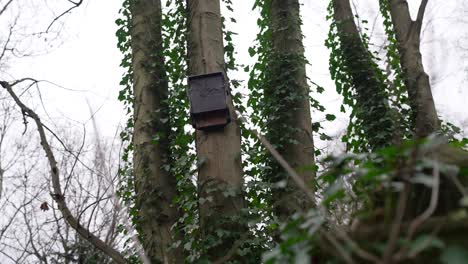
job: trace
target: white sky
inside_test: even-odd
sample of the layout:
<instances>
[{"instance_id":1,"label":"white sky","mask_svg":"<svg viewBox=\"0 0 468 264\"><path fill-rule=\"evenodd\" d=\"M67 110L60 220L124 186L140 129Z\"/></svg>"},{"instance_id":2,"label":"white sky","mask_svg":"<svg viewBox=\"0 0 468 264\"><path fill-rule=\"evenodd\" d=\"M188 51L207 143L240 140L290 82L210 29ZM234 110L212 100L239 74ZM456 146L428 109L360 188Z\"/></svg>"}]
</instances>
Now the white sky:
<instances>
[{"instance_id":1,"label":"white sky","mask_svg":"<svg viewBox=\"0 0 468 264\"><path fill-rule=\"evenodd\" d=\"M51 49L49 53L44 55L17 59L10 61L7 74L0 72L0 77L7 76L8 80L26 77L32 77L43 80L47 80L76 91L70 91L51 85L41 85L41 92L43 101L51 122L61 120L78 124L87 122L90 117L87 101L94 111L98 110L96 117L102 134L109 137L113 136L119 123L124 122L123 107L117 98L122 71L119 67L121 55L116 46L115 29L115 20L122 1L99 0L86 0L83 5L60 21L64 24L59 41L53 41L54 45L62 44ZM432 27L424 31L423 55L426 68L432 77L434 94L439 114L459 122L466 120L465 109L468 99L465 87L467 83L466 56L456 47L466 42L466 26L460 22L463 17L461 8L456 5L457 1L431 0L426 19ZM329 29L325 19L328 0L314 1L304 0L302 10L303 15L306 55L312 65L308 69L309 77L326 88L324 95L316 95L320 102L328 107L327 112L340 115L338 121L327 126L331 134L346 125L346 116L339 114L340 101L328 72L328 49L323 45ZM254 63L247 53L248 47L252 45L257 31L256 25L257 13L251 10L253 0L234 0L235 16L238 22L232 29L239 34L234 38L238 54L237 58L239 63L250 64ZM360 15L373 22L377 1L365 0L354 0ZM48 14L43 2L24 2L36 6L34 17L39 21L51 21L43 19ZM57 5L65 0L49 0L49 9L60 10ZM414 11L419 4L420 0L412 0L410 5ZM230 76L237 78L246 78L246 74L242 74ZM320 121L324 116L313 116L314 121ZM0 21L0 29L5 26L6 19ZM40 101L36 99L33 104L40 107ZM33 47L43 40L36 40L32 44ZM377 29L375 35L379 37ZM18 0L18 5L23 2Z\"/></svg>"}]
</instances>

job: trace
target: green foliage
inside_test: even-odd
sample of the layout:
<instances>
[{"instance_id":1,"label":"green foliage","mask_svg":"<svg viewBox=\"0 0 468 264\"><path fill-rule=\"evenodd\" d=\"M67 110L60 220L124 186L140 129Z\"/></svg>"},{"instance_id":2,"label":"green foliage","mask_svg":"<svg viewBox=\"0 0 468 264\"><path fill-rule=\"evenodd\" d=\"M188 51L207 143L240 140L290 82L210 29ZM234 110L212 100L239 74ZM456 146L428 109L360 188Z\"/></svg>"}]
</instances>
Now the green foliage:
<instances>
[{"instance_id":1,"label":"green foliage","mask_svg":"<svg viewBox=\"0 0 468 264\"><path fill-rule=\"evenodd\" d=\"M128 118L125 126L120 134L121 139L125 146L122 155L123 164L119 171L119 175L121 176L119 188L117 193L127 204L132 204L133 198L133 186L134 184L132 175L131 154L133 150L133 145L131 142L133 127L133 74L132 64L131 41L130 31L132 20L130 10L130 0L125 0L122 7L119 12L121 16L115 21L118 27L116 34L118 42L117 46L122 53L123 57L120 66L125 70L120 84L122 88L119 93L118 99L124 104Z\"/></svg>"},{"instance_id":2,"label":"green foliage","mask_svg":"<svg viewBox=\"0 0 468 264\"><path fill-rule=\"evenodd\" d=\"M403 141L411 137L413 115L410 110L396 43L386 1L380 1L385 30L389 43L385 48L390 72L385 72L377 66L378 56L369 51L370 40L365 32L360 36L369 60L360 61L356 64L347 63L344 52L351 41L344 41L338 32L337 22L333 21L332 8L330 4L328 18L332 23L326 44L330 51L330 72L335 82L337 91L343 96L342 111L351 110L351 120L344 140L352 152L327 158L328 170L319 177L316 184L322 187L320 202L317 207L306 212L293 215L290 221L280 222L273 212L274 202L273 192L284 191L285 173L252 133L242 123L242 157L248 157L242 160L245 174L245 199L248 205L240 214L231 217L219 216L219 226L226 226L233 222L245 225L246 230L213 227L208 234L200 234L199 205L206 201L199 199L196 183L196 171L203 162L196 163L194 132L190 129L189 104L186 93L187 53L187 9L185 0L168 0L163 15L163 52L153 56L164 56L169 90L166 106L168 119L160 122L168 122L171 129L169 136L170 155L166 159L163 167L177 179L178 196L172 203L180 209L181 216L173 227L173 232L178 232L182 239L173 245L183 247L187 263L208 263L207 252L226 240L232 241L236 257L229 259L231 263L310 263L310 256L319 256L326 252L324 234L335 232L334 225L341 216L342 224L350 221L353 217L357 219L371 217L378 206L374 199L376 195L389 196L391 201L383 205L390 207L394 206L393 198L402 191L402 186L408 183L430 187L433 178L427 172L432 170L434 162L413 155L420 148L431 149L431 142ZM257 59L253 65L237 65L235 58L236 53L233 39L237 34L228 29L228 22L235 23L236 19L232 16L222 17L224 37L226 68L227 72L242 68L250 77L248 81L249 99L244 101L240 92L241 82L237 80L229 80L232 96L236 109L241 113L252 113L249 117L253 125L266 134L280 152L286 144L298 144L292 136L297 131L286 123L292 116L291 105L304 98L295 88L298 84L294 77L303 65L308 63L302 55L290 54L280 54L273 49L269 8L272 0L256 0L253 7L261 13L256 25L260 28L255 44L248 50L251 57ZM137 211L134 206L134 183L132 167L133 99L132 86L131 27L130 0L125 0L116 23L119 27L116 33L119 48L123 55L121 66L125 71L120 83L122 87L119 97L127 111L128 119L121 135L125 148L122 155L123 165L119 171L120 178L118 194L129 206L132 224L138 225ZM443 245L434 234L422 234L409 241L402 241L411 254L436 249L442 252L441 259L442 263L458 263L467 253L460 248ZM351 78L353 65L359 70L362 78L366 77L368 68L375 74L373 91L366 91L356 85L355 79ZM375 246L369 246L365 240L362 247L374 253L386 245L384 241L377 241ZM330 139L323 131L320 123L313 123L313 131L323 139ZM325 108L310 96L310 105L316 112L325 112ZM460 132L458 128L449 123L443 127L448 135ZM390 146L396 129L400 132L401 145ZM468 140L451 137L453 143L460 147L466 146ZM418 176L410 180L401 178L404 171L409 171ZM232 13L232 0L224 0L225 7ZM337 118L332 114L325 114L325 120L330 123ZM385 221L390 221L390 208L384 208ZM138 263L136 256L130 251L130 263ZM162 136L155 133L153 143L158 144ZM316 88L316 92L321 93L324 89L309 80ZM229 190L224 190L226 196L233 195ZM330 257L330 263L336 261Z\"/></svg>"},{"instance_id":3,"label":"green foliage","mask_svg":"<svg viewBox=\"0 0 468 264\"><path fill-rule=\"evenodd\" d=\"M248 118L254 127L258 127L272 143L277 150L281 153L285 144L295 144L299 143L293 137L297 129L288 125L289 121L293 117L295 108L291 107L305 98L298 88L297 73L303 69L304 65L308 63L303 55L291 54L280 54L273 49L272 40L272 30L270 18L270 0L256 0L253 7L259 11L261 17L256 21L259 29L255 43L248 51L251 57L256 60L254 64L244 67L244 71L249 73L250 77L247 84L249 95L247 102L247 108L251 113ZM273 239L280 237L280 224L273 212L274 203L276 200L273 193L285 191L284 185L285 174L279 165L254 135L246 133L244 137L247 137L245 153L247 160L246 173L249 177L247 198L250 203L250 210L260 216L257 234L265 243L264 250L274 247ZM325 109L315 98L309 97L311 108L324 113ZM320 131L322 127L320 123L314 123L313 131L324 135L324 138L330 138ZM327 114L326 118L329 122L335 119L335 115ZM317 88L317 92L323 92L323 88L312 82ZM320 154L318 149L315 154ZM300 24L300 18L296 21Z\"/></svg>"},{"instance_id":4,"label":"green foliage","mask_svg":"<svg viewBox=\"0 0 468 264\"><path fill-rule=\"evenodd\" d=\"M308 63L304 56L295 54L279 54L273 49L271 35L272 31L269 12L271 1L265 0L257 0L254 5L260 12L260 17L257 21L257 25L260 29L254 46L249 48L249 52L250 56L257 59L256 63L249 67L243 69L251 74L248 83L250 94L247 103L254 113L250 116L251 122L262 130L270 141L275 142L275 147L281 152L282 146L286 143L294 143L291 137L294 133L296 129L289 126L287 120L291 119L295 109L290 107L300 100L302 100L304 95L300 93L300 89L297 89L298 84L296 79L297 73L303 66ZM265 164L265 170L281 170L278 168L271 168L276 162L272 161L269 154L265 152L256 154L264 156L262 157L256 157L257 161L263 160ZM316 100L310 97L311 107L319 112L324 112L325 108ZM318 133L322 127L319 123L314 123L313 130ZM329 121L335 119L333 115L328 114L325 118ZM317 85L317 92L323 92L323 88ZM262 148L261 144L257 142L256 147ZM299 17L297 23L301 23ZM318 154L320 150L316 150Z\"/></svg>"},{"instance_id":5,"label":"green foliage","mask_svg":"<svg viewBox=\"0 0 468 264\"><path fill-rule=\"evenodd\" d=\"M387 146L396 140L411 138L412 130L409 125L410 114L408 104L406 88L403 83L400 62L397 52L393 30L386 16L384 23L389 43L386 48L390 72L386 73L377 65L376 61L380 60L377 54L370 51L369 46L370 40L365 27L359 36L341 31L341 25L350 21L335 21L334 16L333 0L329 3L327 19L331 21L329 34L325 44L330 50L330 58L329 69L337 90L343 97L342 111L351 110L347 133L343 140L351 151L359 152L372 150ZM367 21L363 20L361 24L366 25Z\"/></svg>"},{"instance_id":6,"label":"green foliage","mask_svg":"<svg viewBox=\"0 0 468 264\"><path fill-rule=\"evenodd\" d=\"M169 114L170 118L169 123L171 128L170 139L170 145L171 155L165 166L177 180L178 195L174 203L180 208L181 216L178 220L177 224L174 228L174 232L178 232L182 234L182 241L175 242L184 248L187 257L187 261L194 262L199 256L202 249L200 244L199 235L198 202L197 189L193 182L196 171L196 157L194 147L195 141L194 134L189 128L190 123L189 102L186 93L187 51L186 47L187 39L187 10L185 1L181 0L170 0L166 2L166 12L163 13L163 30L164 54L169 84L169 95L168 100Z\"/></svg>"},{"instance_id":7,"label":"green foliage","mask_svg":"<svg viewBox=\"0 0 468 264\"><path fill-rule=\"evenodd\" d=\"M384 47L386 51L387 63L389 67L389 72L386 73L387 79L389 99L393 107L396 108L399 114L397 123L400 125L399 130L402 131L402 136L405 140L411 138L413 134L415 123L415 113L409 106L408 91L404 83L404 76L400 60L400 55L398 51L398 45L392 21L391 21L389 9L389 1L383 0L379 0L380 12L383 18L383 23L388 43Z\"/></svg>"},{"instance_id":8,"label":"green foliage","mask_svg":"<svg viewBox=\"0 0 468 264\"><path fill-rule=\"evenodd\" d=\"M342 263L343 255L335 253L341 249L335 247L327 248L331 237L343 242L340 246L358 263L366 263L363 254L359 254L356 249L374 256L378 259L382 257L389 242L388 238L391 232L391 227L395 222L395 200L402 196L410 184L412 189L423 188L430 190L434 188L434 171L438 171L442 175L453 175L451 177L464 177L466 173L448 164L443 163L436 159L431 158L427 153L432 153L445 143L445 139L438 137L433 137L425 140L413 141L404 141L401 145L386 147L372 153L352 153L336 155L328 158L329 168L327 172L321 175L320 180L325 190L322 198L316 209L311 209L308 213L294 215L290 221L281 227L281 236L285 239L272 250L264 254L264 263L306 263L297 261L304 259L310 259L312 255L319 258L324 254L330 263ZM401 233L397 242L398 252L405 252L400 258L401 263L416 258L423 258L428 254L432 256L440 256L441 263L461 263L466 259L467 249L456 244L452 245L445 244L434 230L426 229L411 237L405 232ZM336 224L337 214L346 214L345 218L359 225L358 229L347 228L351 223ZM466 209L461 205L454 209L461 221L466 220ZM384 204L375 204L371 198L381 194L388 202ZM384 224L382 228L363 236L363 231ZM402 223L402 230L406 230L414 223L414 219L409 218L409 222ZM345 205L345 211L339 211L337 205ZM413 197L407 203L412 203L415 198ZM455 219L455 215L445 219Z\"/></svg>"},{"instance_id":9,"label":"green foliage","mask_svg":"<svg viewBox=\"0 0 468 264\"><path fill-rule=\"evenodd\" d=\"M132 18L130 10L131 0L126 0L122 2L122 7L119 11L120 17L115 22L118 27L116 33L117 41L117 45L123 56L120 66L124 69L124 73L120 82L121 89L119 93L118 100L122 102L126 111L127 117L127 121L120 134L123 146L122 159L122 163L119 168L119 180L118 187L116 194L128 207L132 224L135 224L138 214L135 205L134 181L133 174L132 154L134 147L132 142L133 126L133 105L134 101L133 88L133 70L132 63L131 40L131 35L130 31L132 23ZM129 259L130 263L137 263L137 257L131 253ZM127 235L124 228L119 228L119 232ZM125 242L125 249L128 250L128 244Z\"/></svg>"}]
</instances>

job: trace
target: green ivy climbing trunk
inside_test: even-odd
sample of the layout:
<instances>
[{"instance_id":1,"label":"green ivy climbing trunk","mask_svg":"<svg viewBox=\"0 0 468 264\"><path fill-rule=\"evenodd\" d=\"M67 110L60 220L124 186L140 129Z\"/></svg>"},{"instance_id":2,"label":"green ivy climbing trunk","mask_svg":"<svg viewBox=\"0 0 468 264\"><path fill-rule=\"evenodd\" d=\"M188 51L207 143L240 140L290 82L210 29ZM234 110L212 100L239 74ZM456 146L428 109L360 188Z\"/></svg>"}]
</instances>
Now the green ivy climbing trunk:
<instances>
[{"instance_id":1,"label":"green ivy climbing trunk","mask_svg":"<svg viewBox=\"0 0 468 264\"><path fill-rule=\"evenodd\" d=\"M355 109L354 112L367 143L370 150L374 150L391 145L397 135L395 135L395 121L392 115L392 111L388 103L388 95L385 91L385 80L381 71L373 60L372 56L361 37L355 22L354 17L349 0L333 0L333 13L339 38L340 39L343 67L351 79L350 83L353 89Z\"/></svg>"},{"instance_id":2,"label":"green ivy climbing trunk","mask_svg":"<svg viewBox=\"0 0 468 264\"><path fill-rule=\"evenodd\" d=\"M267 122L267 135L272 144L276 146L286 160L299 174L306 182L311 183L315 176L314 145L312 134L312 127L309 92L306 74L306 63L302 38L299 0L272 0L266 2L269 9L269 25L271 33L271 51L269 55L268 74L269 79L264 92L265 102L270 105ZM278 168L273 173L273 181L286 180L286 187L275 192L273 197L276 205L275 211L281 220L286 220L295 212L306 210L311 207L311 201L307 199L294 183L275 162L270 166Z\"/></svg>"},{"instance_id":3,"label":"green ivy climbing trunk","mask_svg":"<svg viewBox=\"0 0 468 264\"><path fill-rule=\"evenodd\" d=\"M134 130L133 134L134 156L133 160L134 166L136 201L138 212L137 226L145 251L152 263L184 263L181 248L171 248L175 238L171 232L171 228L177 220L179 216L177 208L171 204L176 194L176 178L161 166L169 162L168 138L169 134L167 99L168 87L162 53L161 17L161 0L136 0L131 3L132 23L131 34L134 100Z\"/></svg>"},{"instance_id":4,"label":"green ivy climbing trunk","mask_svg":"<svg viewBox=\"0 0 468 264\"><path fill-rule=\"evenodd\" d=\"M234 243L244 231L240 222L240 213L244 206L244 201L242 196L243 176L241 161L241 146L240 129L237 123L231 97L228 97L228 104L231 117L235 120L221 129L207 132L201 131L196 131L196 145L198 161L198 176L200 223L202 238L208 249L207 256L210 260L225 256ZM188 70L190 75L196 75L217 72L225 72L224 52L222 26L219 0L188 0L189 19L188 56Z\"/></svg>"}]
</instances>

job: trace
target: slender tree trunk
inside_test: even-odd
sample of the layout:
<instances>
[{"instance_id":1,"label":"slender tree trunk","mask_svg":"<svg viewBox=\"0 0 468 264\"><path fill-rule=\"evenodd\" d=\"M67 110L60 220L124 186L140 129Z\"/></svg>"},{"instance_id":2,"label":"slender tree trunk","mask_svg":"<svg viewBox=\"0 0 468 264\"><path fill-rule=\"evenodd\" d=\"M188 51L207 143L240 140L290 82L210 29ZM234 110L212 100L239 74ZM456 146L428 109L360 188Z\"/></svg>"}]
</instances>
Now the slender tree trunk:
<instances>
[{"instance_id":1,"label":"slender tree trunk","mask_svg":"<svg viewBox=\"0 0 468 264\"><path fill-rule=\"evenodd\" d=\"M389 5L389 10L395 31L398 44L398 50L411 105L414 115L414 126L416 137L425 137L440 130L440 126L430 86L429 78L423 67L420 49L420 36L427 0L422 1L415 22L411 19L407 1L395 0L390 0ZM438 213L443 214L452 208L456 207L459 195L455 187L448 181L443 179L441 182L440 200ZM424 187L416 186L413 189L414 198L408 208L410 217L418 214L426 207L430 197L430 190Z\"/></svg>"},{"instance_id":2,"label":"slender tree trunk","mask_svg":"<svg viewBox=\"0 0 468 264\"><path fill-rule=\"evenodd\" d=\"M379 71L378 67L373 60L367 48L362 40L359 32L354 20L354 17L349 0L333 0L334 18L337 24L338 33L342 47L343 57L343 62L351 78L352 85L355 90L356 106L356 117L362 121L362 126L369 145L371 150L389 146L395 138L395 126L390 107L386 102L388 98L385 92L385 83Z\"/></svg>"},{"instance_id":3,"label":"slender tree trunk","mask_svg":"<svg viewBox=\"0 0 468 264\"><path fill-rule=\"evenodd\" d=\"M271 101L271 107L280 109L268 118L268 131L269 138L290 165L297 170L306 183L310 183L314 179L315 173L313 169L314 162L314 144L312 134L312 125L310 108L309 89L306 74L306 61L304 57L304 50L302 38L299 0L272 0L268 1L269 9L272 48L269 65L270 81L265 90L264 95L267 101ZM286 188L275 193L274 199L279 201L275 210L280 219L286 220L296 211L302 211L310 208L311 203L296 186L288 176L278 167L276 180L281 180L286 178L287 182Z\"/></svg>"},{"instance_id":4,"label":"slender tree trunk","mask_svg":"<svg viewBox=\"0 0 468 264\"><path fill-rule=\"evenodd\" d=\"M161 166L169 161L168 137L171 130L166 120L168 111L166 102L168 90L162 53L161 21L162 17L160 0L134 0L131 7L133 26L131 30L132 40L132 56L134 87L134 132L133 136L134 152L134 167L136 198L136 203L139 213L137 226L140 232L144 248L152 263L183 263L183 256L180 248L170 248L174 241L174 237L170 227L178 220L179 215L176 207L171 204L176 194L176 178Z\"/></svg>"},{"instance_id":5,"label":"slender tree trunk","mask_svg":"<svg viewBox=\"0 0 468 264\"><path fill-rule=\"evenodd\" d=\"M417 17L415 21L411 19L407 1L395 0L390 0L390 13L395 29L403 72L405 76L405 83L407 87L412 108L415 115L415 132L418 137L425 137L441 129L435 106L428 74L426 73L422 62L422 58L420 50L420 36L424 14L428 0L422 0Z\"/></svg>"},{"instance_id":6,"label":"slender tree trunk","mask_svg":"<svg viewBox=\"0 0 468 264\"><path fill-rule=\"evenodd\" d=\"M390 0L390 13L396 34L402 67L406 78L405 82L409 92L409 96L415 116L415 131L417 137L425 137L440 130L440 125L432 94L428 75L424 70L420 48L420 37L423 19L428 0L422 0L415 22L411 19L407 1L395 0ZM462 196L452 180L444 175L445 171L440 171L441 175L439 187L439 194L437 204L433 216L446 216L459 208L459 202ZM431 189L420 185L415 185L410 198L407 212L407 216L411 218L418 215L427 208L431 197ZM465 151L447 146L441 146L439 150L435 150L433 155L438 160L444 161L450 164L457 164L466 168L467 164L463 162L468 156ZM468 245L466 238L466 232L461 228L455 231L439 232L438 237L442 239L446 245L454 245L461 246L467 249ZM415 263L439 263L434 253L427 253L420 257ZM460 173L457 178L465 185L467 179Z\"/></svg>"},{"instance_id":7,"label":"slender tree trunk","mask_svg":"<svg viewBox=\"0 0 468 264\"><path fill-rule=\"evenodd\" d=\"M236 122L231 122L222 129L208 132L196 131L196 147L199 164L198 175L200 222L203 239L206 243L216 242L209 245L208 257L211 259L218 258L225 255L243 230L242 226L237 218L245 204L242 196L243 176L241 161L241 150L240 129ZM188 69L190 75L196 75L217 72L225 72L224 52L222 26L219 0L188 0L189 20L189 33L188 48L189 58ZM231 117L236 120L231 97L228 97L228 104ZM217 231L221 230L228 231L222 237Z\"/></svg>"}]
</instances>

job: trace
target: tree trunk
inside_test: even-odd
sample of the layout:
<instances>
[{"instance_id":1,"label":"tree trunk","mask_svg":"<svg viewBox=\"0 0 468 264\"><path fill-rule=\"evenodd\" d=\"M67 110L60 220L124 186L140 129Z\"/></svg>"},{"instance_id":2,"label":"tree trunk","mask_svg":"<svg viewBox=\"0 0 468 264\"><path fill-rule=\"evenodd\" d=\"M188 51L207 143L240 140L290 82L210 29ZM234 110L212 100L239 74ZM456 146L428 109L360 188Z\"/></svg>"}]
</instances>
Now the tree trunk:
<instances>
[{"instance_id":1,"label":"tree trunk","mask_svg":"<svg viewBox=\"0 0 468 264\"><path fill-rule=\"evenodd\" d=\"M200 224L202 231L202 239L205 243L209 243L208 258L215 259L225 255L244 230L238 219L241 209L245 206L242 194L243 176L241 161L241 148L240 129L236 122L231 122L223 128L213 131L196 131L196 146L199 166L198 171L199 204L200 214ZM215 72L225 72L223 37L219 0L188 0L189 20L189 27L188 50L189 55L188 70L190 75L197 75ZM231 116L236 119L231 97L228 96L228 105ZM220 229L227 233L221 235Z\"/></svg>"},{"instance_id":2,"label":"tree trunk","mask_svg":"<svg viewBox=\"0 0 468 264\"><path fill-rule=\"evenodd\" d=\"M425 137L433 133L437 132L441 129L435 106L428 75L425 71L422 62L422 58L420 50L420 37L423 19L428 0L422 0L415 22L411 19L407 1L395 0L390 0L390 13L395 30L402 68L405 76L405 83L407 86L412 109L415 114L415 131L417 137ZM459 208L459 202L462 197L462 195L452 180L446 175L442 175L440 179L438 200L433 216L446 216L452 213ZM427 208L431 197L431 193L432 189L416 184L413 188L412 195L409 199L408 209L406 214L410 219L418 215ZM436 160L444 161L450 164L454 164L466 167L467 153L460 149L456 149L444 144L432 154ZM456 232L439 232L438 236L443 240L446 245L456 245L461 246L467 249L468 245L466 238L466 233L462 227ZM418 258L417 263L438 263L436 253L427 253ZM466 184L466 176L459 172L458 179L464 184ZM439 173L443 174L446 172L442 171Z\"/></svg>"},{"instance_id":3,"label":"tree trunk","mask_svg":"<svg viewBox=\"0 0 468 264\"><path fill-rule=\"evenodd\" d=\"M393 140L396 138L395 131L395 125L390 107L386 102L388 99L385 90L385 83L381 73L379 74L379 69L361 38L357 27L354 20L354 17L349 0L333 0L334 15L334 19L337 24L338 33L342 47L343 61L345 67L351 78L351 82L355 92L356 106L356 116L361 122L364 134L367 139L370 149L373 150L391 145Z\"/></svg>"},{"instance_id":4,"label":"tree trunk","mask_svg":"<svg viewBox=\"0 0 468 264\"><path fill-rule=\"evenodd\" d=\"M275 145L286 160L299 174L307 183L311 183L315 176L314 145L312 134L312 126L309 93L305 68L306 64L302 39L299 0L272 0L267 2L269 7L272 52L271 50L269 67L270 75L269 85L266 85L264 95L266 102L271 102L271 109L277 109L268 117L267 134L271 143ZM298 189L293 181L284 173L280 167L276 166L272 180L278 181L286 179L287 187L275 193L273 198L278 201L275 211L281 220L286 220L295 212L309 209L313 203L304 196L303 192Z\"/></svg>"},{"instance_id":5,"label":"tree trunk","mask_svg":"<svg viewBox=\"0 0 468 264\"><path fill-rule=\"evenodd\" d=\"M177 221L179 216L177 208L171 204L176 194L176 178L161 166L169 161L168 137L170 132L170 128L166 120L168 111L166 103L168 89L162 52L161 21L162 17L160 0L134 0L131 7L133 26L131 30L132 56L134 88L134 130L133 134L134 154L134 167L136 198L136 204L139 213L137 225L145 251L152 263L183 263L183 257L181 248L172 249L171 247L175 239L171 231L171 226Z\"/></svg>"},{"instance_id":6,"label":"tree trunk","mask_svg":"<svg viewBox=\"0 0 468 264\"><path fill-rule=\"evenodd\" d=\"M390 0L390 12L396 35L402 68L405 76L405 83L407 87L412 108L415 115L415 132L418 137L425 137L435 132L440 130L440 126L433 98L428 74L425 72L420 51L420 36L425 9L428 1L424 0L421 3L416 21L411 20L407 1L395 0Z\"/></svg>"},{"instance_id":7,"label":"tree trunk","mask_svg":"<svg viewBox=\"0 0 468 264\"><path fill-rule=\"evenodd\" d=\"M412 109L415 114L414 118L415 122L414 126L416 137L426 137L435 132L440 131L440 126L432 94L428 75L425 71L422 62L422 57L420 51L420 36L427 0L422 0L415 22L411 19L407 1L391 0L389 6L389 10L395 31L398 44L398 50L407 88ZM442 179L440 186L440 197L436 214L444 214L456 207L460 196L456 188L451 182L446 179ZM430 198L430 190L424 187L418 186L414 186L413 191L414 198L409 208L409 213L410 217L419 214L427 205Z\"/></svg>"}]
</instances>

